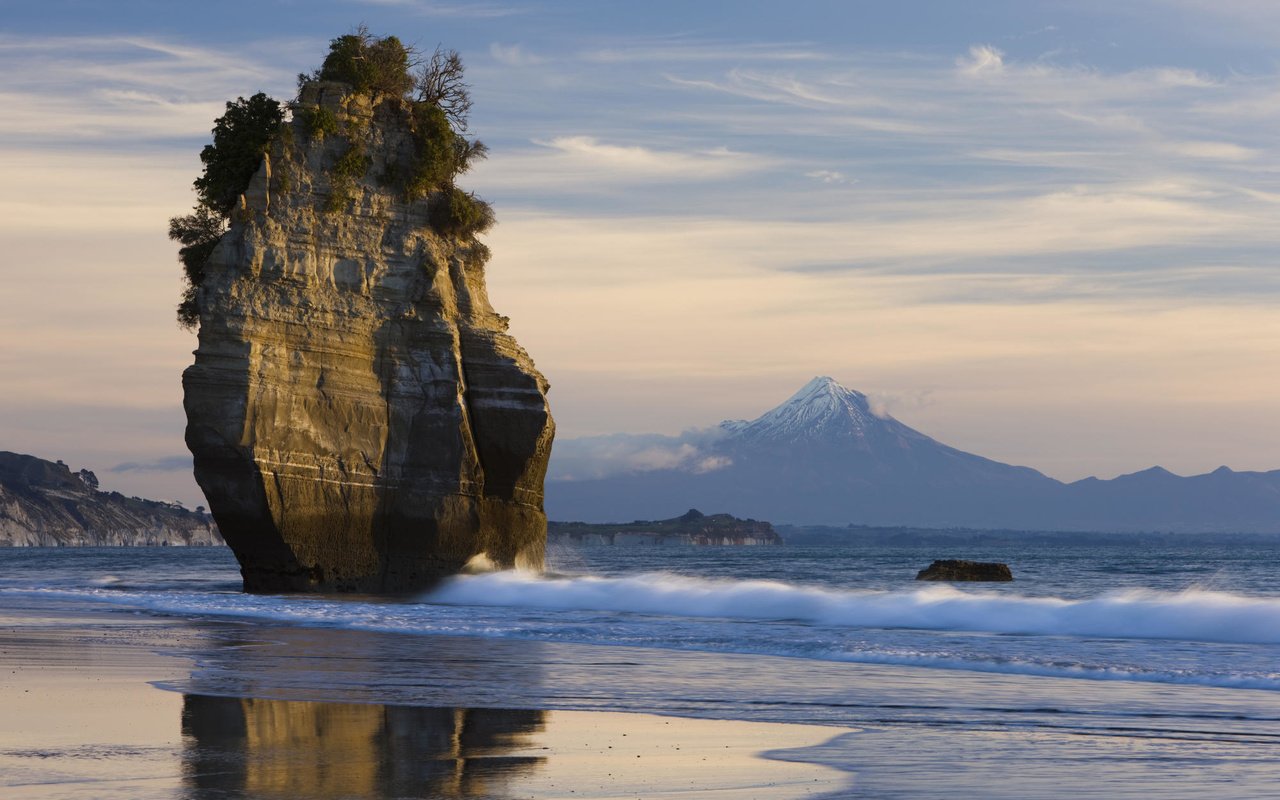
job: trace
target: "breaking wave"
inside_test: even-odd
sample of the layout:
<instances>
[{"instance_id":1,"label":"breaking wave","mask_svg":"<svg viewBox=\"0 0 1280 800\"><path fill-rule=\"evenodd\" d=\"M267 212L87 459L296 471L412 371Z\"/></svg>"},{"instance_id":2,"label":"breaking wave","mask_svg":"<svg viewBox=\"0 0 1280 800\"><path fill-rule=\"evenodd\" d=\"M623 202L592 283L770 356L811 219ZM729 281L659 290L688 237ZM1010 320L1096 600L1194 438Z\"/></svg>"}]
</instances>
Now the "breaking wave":
<instances>
[{"instance_id":1,"label":"breaking wave","mask_svg":"<svg viewBox=\"0 0 1280 800\"><path fill-rule=\"evenodd\" d=\"M1280 644L1280 598L1266 598L1195 589L1175 593L1150 590L1119 591L1085 599L1037 597L958 589L945 584L904 591L844 591L772 581L715 581L658 573L613 578L593 576L548 578L526 573L507 572L458 577L423 599L430 603L652 614L668 616L797 621L827 626L981 632L985 633L1141 639L1165 639L1250 644Z\"/></svg>"},{"instance_id":2,"label":"breaking wave","mask_svg":"<svg viewBox=\"0 0 1280 800\"><path fill-rule=\"evenodd\" d=\"M105 603L190 618L212 618L424 636L462 636L783 656L818 660L1025 675L1280 690L1280 675L1271 646L1280 645L1280 599L1197 589L1173 592L1144 589L1110 592L1083 599L1025 596L1010 592L936 585L890 590L847 590L776 581L703 579L660 572L622 577L546 576L514 571L454 577L436 590L408 603L314 596L249 595L236 591L184 591L131 584L109 575L76 588L0 588L0 595L35 594Z\"/></svg>"}]
</instances>

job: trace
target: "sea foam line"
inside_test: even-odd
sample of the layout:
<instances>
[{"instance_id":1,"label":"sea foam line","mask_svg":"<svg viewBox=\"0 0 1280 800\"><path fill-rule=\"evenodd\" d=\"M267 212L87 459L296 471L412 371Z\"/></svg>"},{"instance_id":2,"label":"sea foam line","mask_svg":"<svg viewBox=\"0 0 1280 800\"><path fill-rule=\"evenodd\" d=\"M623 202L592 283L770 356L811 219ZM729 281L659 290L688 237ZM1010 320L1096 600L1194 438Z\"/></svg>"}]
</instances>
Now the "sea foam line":
<instances>
[{"instance_id":1,"label":"sea foam line","mask_svg":"<svg viewBox=\"0 0 1280 800\"><path fill-rule=\"evenodd\" d=\"M1252 644L1280 644L1280 598L1261 598L1197 589L1174 593L1149 590L1124 590L1084 599L1022 596L936 585L908 590L840 590L770 581L720 581L658 573L621 577L547 578L519 571L452 578L444 587L423 597L424 602L459 605L521 607L560 610L606 611L674 616L797 621L827 626L934 630L1133 639L1165 639Z\"/></svg>"},{"instance_id":2,"label":"sea foam line","mask_svg":"<svg viewBox=\"0 0 1280 800\"><path fill-rule=\"evenodd\" d=\"M781 621L838 626L966 630L1067 635L1067 623L1135 625L1157 617L1171 627L1175 618L1194 627L1250 621L1280 613L1280 600L1194 590L1178 593L1132 591L1083 600L1024 597L961 591L945 585L905 591L842 591L764 581L711 581L661 574L619 578L546 578L508 573L460 577L418 603L377 603L333 598L99 588L3 588L0 595L31 595L89 600L183 616L252 619L284 624L422 636L452 635L784 656L830 661L1109 681L1132 681L1280 691L1280 674L1252 672L1169 670L1129 663L1101 664L1046 662L1033 658L988 660L925 650L882 649L875 645L847 649L837 638L824 647L797 646L788 635L738 638L719 627L709 641L667 636L679 619L721 618L728 623ZM612 626L573 620L574 611L635 613L635 625ZM1219 629L1213 641L1272 643L1240 627ZM977 626L973 614L1011 610L1021 624ZM467 608L514 606L518 612L506 618L467 614ZM1151 639L1152 630L1141 630L1112 638ZM540 620L529 615L536 611L547 612ZM1190 631L1186 626L1178 632L1185 638ZM650 615L672 617L670 623ZM1115 609L1130 612L1106 616ZM1029 630L1033 622L1044 630Z\"/></svg>"}]
</instances>

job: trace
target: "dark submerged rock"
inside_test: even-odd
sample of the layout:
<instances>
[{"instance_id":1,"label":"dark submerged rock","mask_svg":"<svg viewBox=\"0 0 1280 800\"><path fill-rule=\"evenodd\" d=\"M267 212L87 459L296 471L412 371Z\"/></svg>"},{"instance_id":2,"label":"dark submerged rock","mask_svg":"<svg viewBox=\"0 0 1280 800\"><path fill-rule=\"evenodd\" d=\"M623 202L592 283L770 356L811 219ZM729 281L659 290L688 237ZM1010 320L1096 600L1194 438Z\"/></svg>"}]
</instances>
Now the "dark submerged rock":
<instances>
[{"instance_id":1,"label":"dark submerged rock","mask_svg":"<svg viewBox=\"0 0 1280 800\"><path fill-rule=\"evenodd\" d=\"M1007 582L1014 580L1011 571L1007 564L996 562L979 562L964 560L935 560L930 566L917 574L916 580L939 581Z\"/></svg>"}]
</instances>

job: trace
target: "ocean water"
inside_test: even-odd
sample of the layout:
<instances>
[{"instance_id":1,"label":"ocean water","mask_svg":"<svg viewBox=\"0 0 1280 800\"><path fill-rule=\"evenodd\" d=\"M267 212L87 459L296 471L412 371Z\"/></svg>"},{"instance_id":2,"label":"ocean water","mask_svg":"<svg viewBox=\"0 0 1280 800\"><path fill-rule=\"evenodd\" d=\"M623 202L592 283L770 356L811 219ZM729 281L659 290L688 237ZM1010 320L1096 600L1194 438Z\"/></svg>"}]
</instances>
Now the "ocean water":
<instances>
[{"instance_id":1,"label":"ocean water","mask_svg":"<svg viewBox=\"0 0 1280 800\"><path fill-rule=\"evenodd\" d=\"M243 595L235 561L226 549L0 549L0 603L175 621L208 636L188 680L169 687L192 694L429 706L644 711L696 717L821 724L860 730L805 756L859 774L860 796L939 796L969 787L989 797L1125 796L1261 797L1279 794L1280 769L1272 765L1280 733L1280 541L1216 546L1156 544L1121 538L1114 544L693 548L553 548L546 574L503 573L459 577L417 598ZM914 574L938 557L1009 562L1016 580L1007 584L936 584L915 582ZM1016 766L1020 780L997 789L990 785Z\"/></svg>"},{"instance_id":2,"label":"ocean water","mask_svg":"<svg viewBox=\"0 0 1280 800\"><path fill-rule=\"evenodd\" d=\"M818 661L921 666L928 668L1280 691L1280 550L1277 544L1155 549L1150 545L1005 547L962 554L1011 562L1017 580L1007 584L940 584L914 581L914 574L940 553L938 545L750 548L640 547L552 549L547 574L505 573L458 577L437 590L409 600L247 595L240 592L237 565L226 549L17 549L0 552L0 595L44 597L188 618L230 619L423 636L455 636L794 657Z\"/></svg>"}]
</instances>

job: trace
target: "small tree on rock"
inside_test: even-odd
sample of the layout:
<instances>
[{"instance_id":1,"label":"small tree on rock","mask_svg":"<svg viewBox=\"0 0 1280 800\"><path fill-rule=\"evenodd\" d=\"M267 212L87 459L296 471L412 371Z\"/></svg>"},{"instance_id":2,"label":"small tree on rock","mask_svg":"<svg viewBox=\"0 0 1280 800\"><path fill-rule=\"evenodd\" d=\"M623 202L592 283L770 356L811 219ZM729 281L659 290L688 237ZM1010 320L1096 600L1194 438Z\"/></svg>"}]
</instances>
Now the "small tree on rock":
<instances>
[{"instance_id":1,"label":"small tree on rock","mask_svg":"<svg viewBox=\"0 0 1280 800\"><path fill-rule=\"evenodd\" d=\"M226 113L216 120L212 132L213 142L202 150L200 157L204 165L204 172L193 182L199 201L191 214L171 218L169 222L169 238L181 244L178 255L184 270L184 288L177 312L179 323L185 327L194 327L200 317L195 292L203 280L205 264L226 227L226 223L239 198L260 166L272 139L283 121L284 114L279 102L260 92L247 99L243 97L226 104Z\"/></svg>"},{"instance_id":2,"label":"small tree on rock","mask_svg":"<svg viewBox=\"0 0 1280 800\"><path fill-rule=\"evenodd\" d=\"M285 117L279 102L260 92L247 99L242 97L226 104L226 113L217 119L212 131L213 143L204 147L199 157L205 166L204 173L194 181L200 204L224 216L228 216L260 165L272 139Z\"/></svg>"},{"instance_id":3,"label":"small tree on rock","mask_svg":"<svg viewBox=\"0 0 1280 800\"><path fill-rule=\"evenodd\" d=\"M414 81L410 73L413 50L405 45L395 36L377 37L371 34L365 26L360 26L352 33L331 40L329 53L320 69L310 75L300 75L300 80L323 80L347 83L357 92L402 97L413 89Z\"/></svg>"},{"instance_id":4,"label":"small tree on rock","mask_svg":"<svg viewBox=\"0 0 1280 800\"><path fill-rule=\"evenodd\" d=\"M438 46L420 68L415 80L416 100L439 107L454 128L459 132L467 130L469 113L472 106L468 84L463 80L464 68L459 53L454 50L445 50Z\"/></svg>"}]
</instances>

